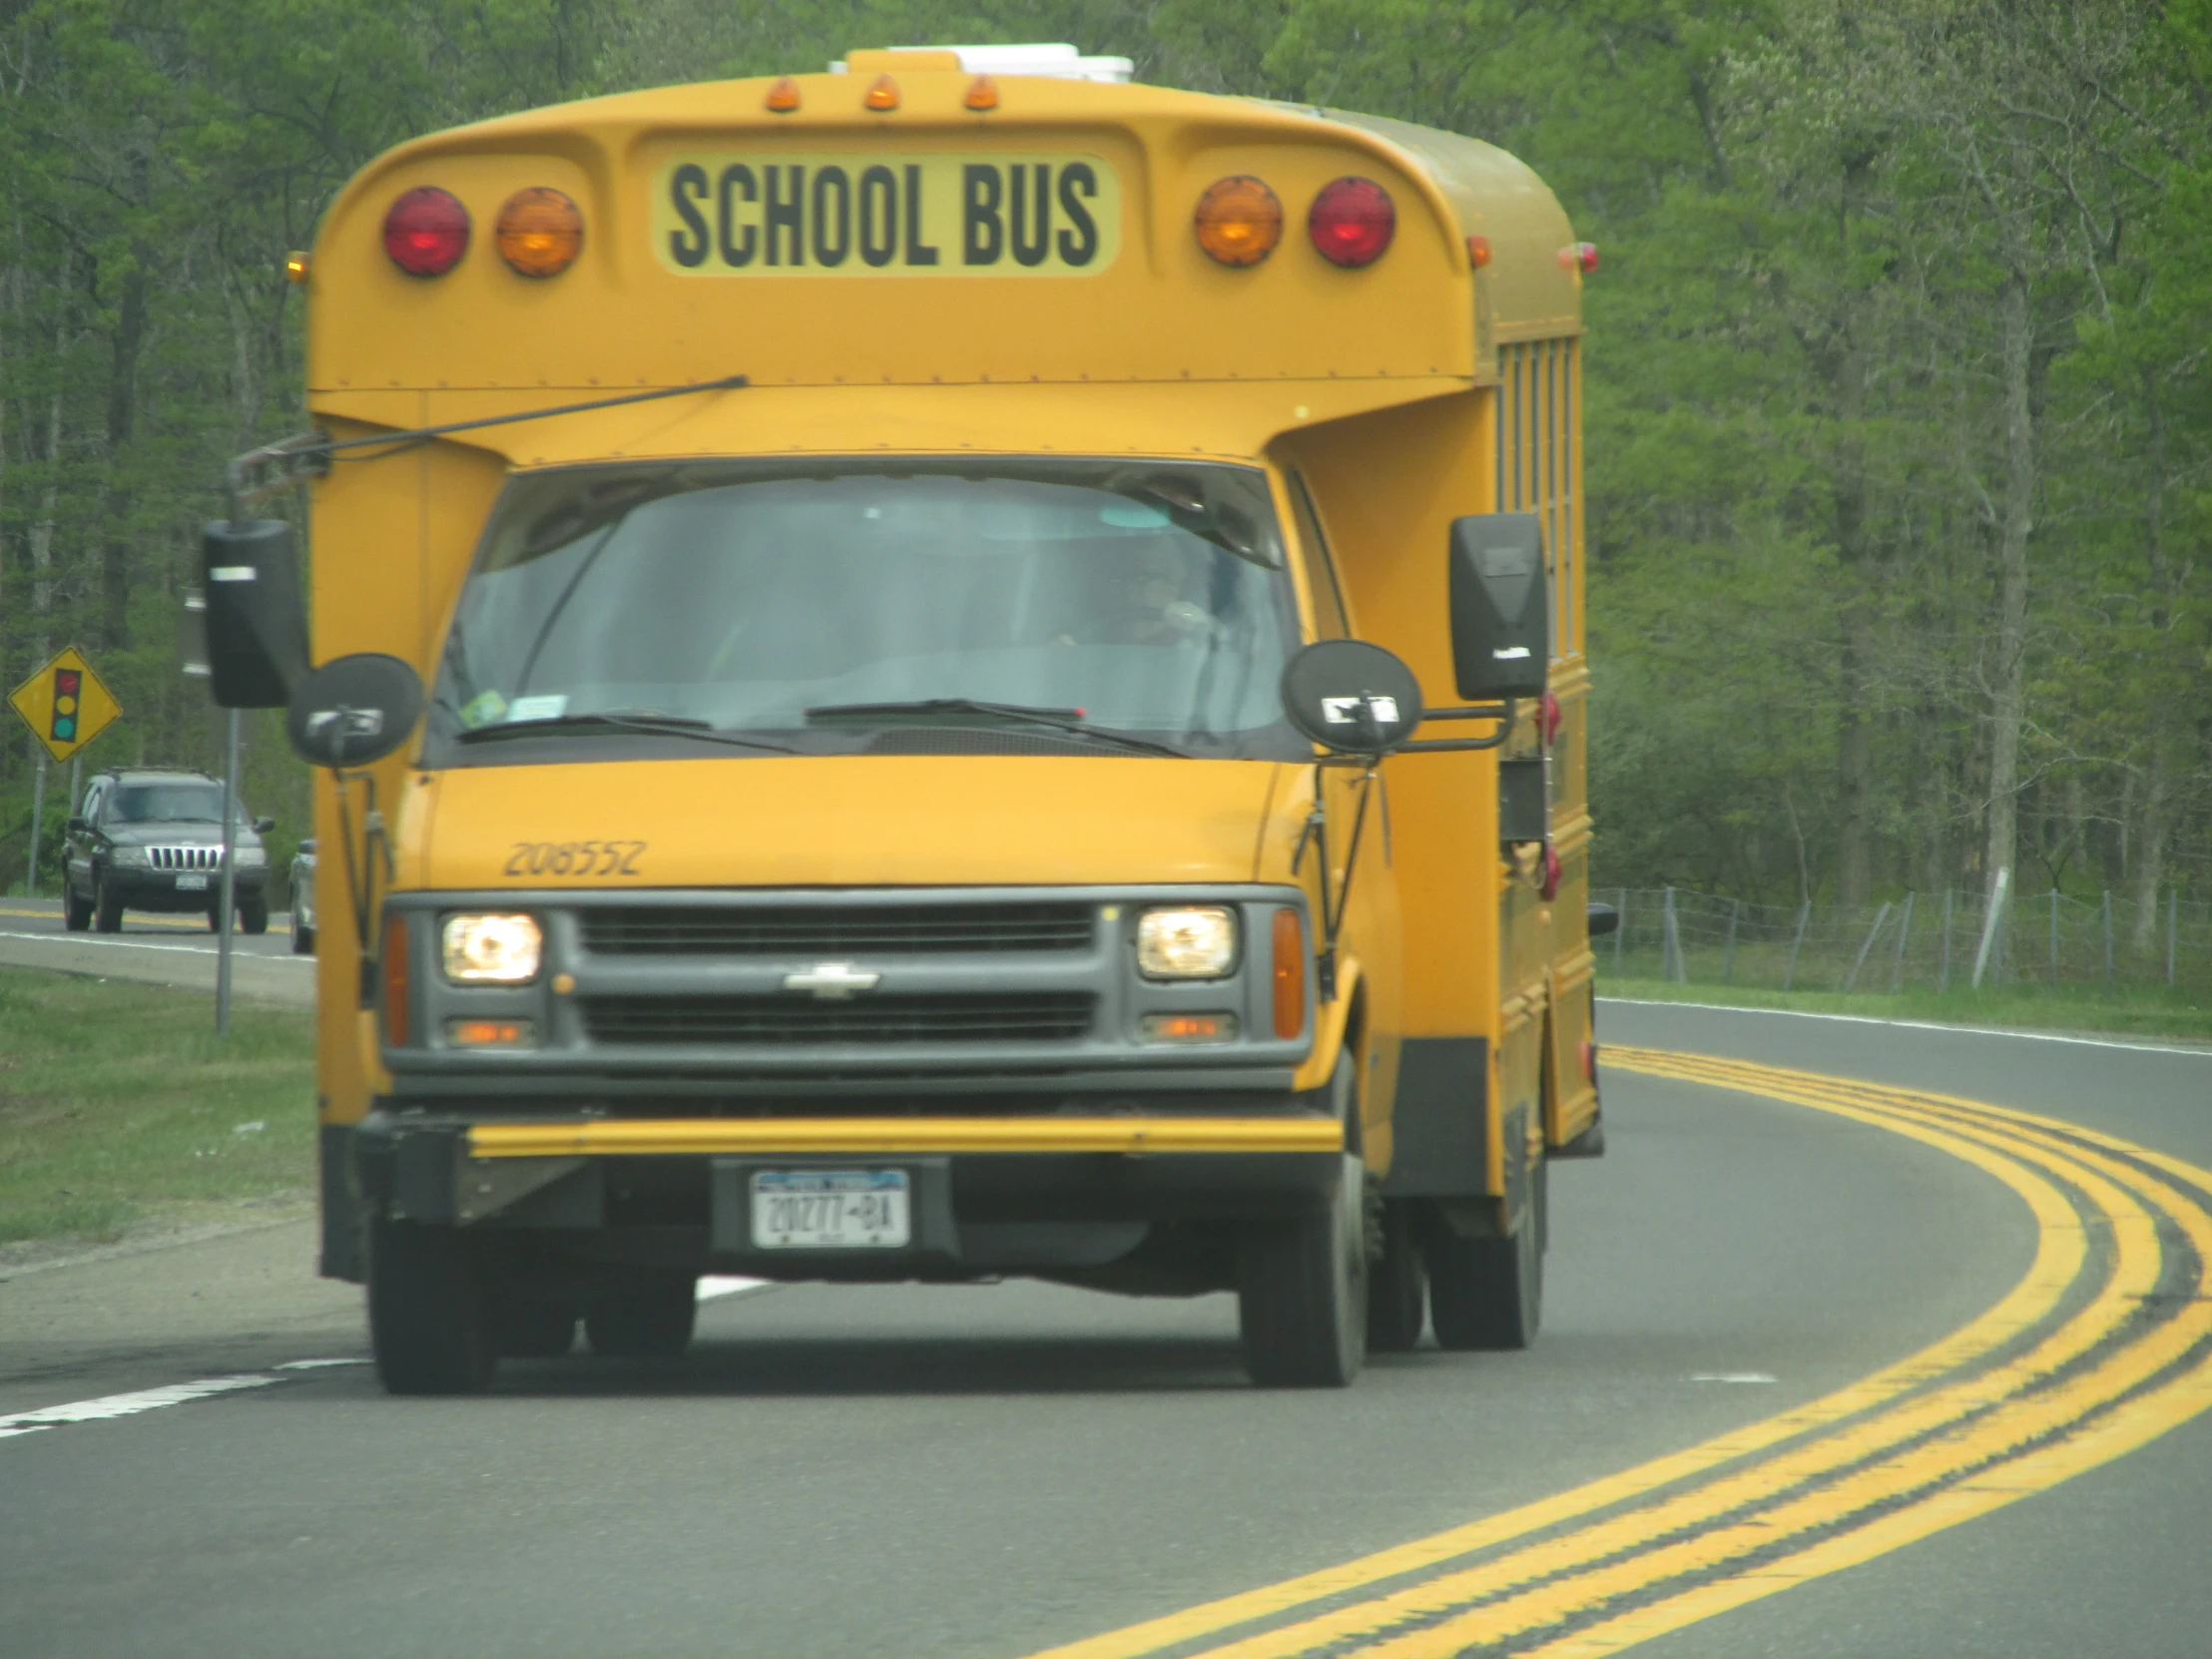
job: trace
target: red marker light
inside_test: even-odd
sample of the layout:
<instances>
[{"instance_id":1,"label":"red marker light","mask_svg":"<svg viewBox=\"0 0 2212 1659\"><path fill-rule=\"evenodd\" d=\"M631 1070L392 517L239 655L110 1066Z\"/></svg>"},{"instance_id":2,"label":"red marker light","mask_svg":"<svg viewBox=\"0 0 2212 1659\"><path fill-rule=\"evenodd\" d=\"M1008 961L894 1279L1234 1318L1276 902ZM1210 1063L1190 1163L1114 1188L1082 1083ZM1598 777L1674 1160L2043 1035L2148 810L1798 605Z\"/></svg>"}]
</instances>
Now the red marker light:
<instances>
[{"instance_id":1,"label":"red marker light","mask_svg":"<svg viewBox=\"0 0 2212 1659\"><path fill-rule=\"evenodd\" d=\"M449 193L434 187L419 187L400 196L387 213L382 230L386 255L404 272L413 276L434 276L444 275L460 262L467 249L470 235L470 218L461 203Z\"/></svg>"},{"instance_id":2,"label":"red marker light","mask_svg":"<svg viewBox=\"0 0 2212 1659\"><path fill-rule=\"evenodd\" d=\"M1543 741L1546 748L1550 747L1555 740L1563 718L1562 709L1555 695L1547 690L1543 695L1541 710Z\"/></svg>"},{"instance_id":3,"label":"red marker light","mask_svg":"<svg viewBox=\"0 0 2212 1659\"><path fill-rule=\"evenodd\" d=\"M1598 251L1593 243L1579 242L1560 249L1558 259L1562 269L1570 272L1578 270L1584 274L1592 274L1598 269L1599 259Z\"/></svg>"},{"instance_id":4,"label":"red marker light","mask_svg":"<svg viewBox=\"0 0 2212 1659\"><path fill-rule=\"evenodd\" d=\"M1555 898L1563 875L1563 865L1558 853L1547 841L1543 854L1543 879L1539 889L1539 896L1547 903Z\"/></svg>"},{"instance_id":5,"label":"red marker light","mask_svg":"<svg viewBox=\"0 0 2212 1659\"><path fill-rule=\"evenodd\" d=\"M1332 182L1317 195L1309 215L1309 233L1315 249L1333 264L1346 269L1359 269L1375 263L1387 250L1394 234L1394 206L1387 192L1372 180L1348 176Z\"/></svg>"}]
</instances>

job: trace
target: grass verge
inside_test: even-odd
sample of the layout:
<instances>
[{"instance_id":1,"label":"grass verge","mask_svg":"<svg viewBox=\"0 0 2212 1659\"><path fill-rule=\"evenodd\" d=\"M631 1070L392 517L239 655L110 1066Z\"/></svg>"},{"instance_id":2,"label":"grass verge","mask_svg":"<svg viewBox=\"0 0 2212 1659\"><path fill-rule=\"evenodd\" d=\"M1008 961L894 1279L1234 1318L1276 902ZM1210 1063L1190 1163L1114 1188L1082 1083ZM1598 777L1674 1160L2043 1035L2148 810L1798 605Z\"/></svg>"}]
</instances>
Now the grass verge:
<instances>
[{"instance_id":1,"label":"grass verge","mask_svg":"<svg viewBox=\"0 0 2212 1659\"><path fill-rule=\"evenodd\" d=\"M308 1012L236 1004L231 1037L218 1041L208 994L23 969L0 968L0 1243L68 1238L105 1242L140 1224L204 1222L312 1197L314 1148L312 1016Z\"/></svg>"},{"instance_id":2,"label":"grass verge","mask_svg":"<svg viewBox=\"0 0 2212 1659\"><path fill-rule=\"evenodd\" d=\"M2188 991L2128 986L2109 993L2020 987L1868 993L1794 991L1610 976L1600 972L1597 994L1631 1000L1689 1002L1970 1025L2212 1041L2212 1004Z\"/></svg>"}]
</instances>

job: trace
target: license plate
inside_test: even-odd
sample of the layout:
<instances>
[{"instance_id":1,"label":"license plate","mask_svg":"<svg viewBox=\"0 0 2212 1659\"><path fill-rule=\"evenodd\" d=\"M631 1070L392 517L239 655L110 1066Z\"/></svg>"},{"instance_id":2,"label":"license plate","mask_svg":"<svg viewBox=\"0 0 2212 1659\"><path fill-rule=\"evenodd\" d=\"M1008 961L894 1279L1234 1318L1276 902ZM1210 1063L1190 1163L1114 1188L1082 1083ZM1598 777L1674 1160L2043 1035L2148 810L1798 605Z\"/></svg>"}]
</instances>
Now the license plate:
<instances>
[{"instance_id":1,"label":"license plate","mask_svg":"<svg viewBox=\"0 0 2212 1659\"><path fill-rule=\"evenodd\" d=\"M752 1173L750 1210L753 1245L760 1250L904 1248L910 1237L910 1192L907 1172L893 1170L769 1170Z\"/></svg>"},{"instance_id":2,"label":"license plate","mask_svg":"<svg viewBox=\"0 0 2212 1659\"><path fill-rule=\"evenodd\" d=\"M209 877L205 874L181 874L176 877L176 889L182 891L206 891L209 884Z\"/></svg>"}]
</instances>

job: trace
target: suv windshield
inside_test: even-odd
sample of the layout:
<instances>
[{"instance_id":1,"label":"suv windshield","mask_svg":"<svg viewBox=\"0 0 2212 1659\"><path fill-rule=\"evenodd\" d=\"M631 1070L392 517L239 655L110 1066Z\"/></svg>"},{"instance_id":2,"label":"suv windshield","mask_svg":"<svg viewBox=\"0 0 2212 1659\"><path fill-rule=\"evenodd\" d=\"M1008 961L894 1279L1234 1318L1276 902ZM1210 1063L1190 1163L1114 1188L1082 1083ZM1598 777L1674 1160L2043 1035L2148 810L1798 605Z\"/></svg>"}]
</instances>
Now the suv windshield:
<instances>
[{"instance_id":1,"label":"suv windshield","mask_svg":"<svg viewBox=\"0 0 2212 1659\"><path fill-rule=\"evenodd\" d=\"M852 753L894 743L905 754L974 742L982 725L1073 752L1131 737L1180 755L1305 755L1281 717L1277 683L1298 636L1265 476L1245 467L1102 461L898 461L600 467L523 478L509 488L459 602L432 705L431 736L438 760L512 758L550 742L697 754L720 734L746 734L753 743L723 753Z\"/></svg>"},{"instance_id":2,"label":"suv windshield","mask_svg":"<svg viewBox=\"0 0 2212 1659\"><path fill-rule=\"evenodd\" d=\"M117 785L102 811L102 822L112 825L129 824L190 823L221 824L223 793L221 785L201 780ZM235 823L247 823L243 802L235 805Z\"/></svg>"}]
</instances>

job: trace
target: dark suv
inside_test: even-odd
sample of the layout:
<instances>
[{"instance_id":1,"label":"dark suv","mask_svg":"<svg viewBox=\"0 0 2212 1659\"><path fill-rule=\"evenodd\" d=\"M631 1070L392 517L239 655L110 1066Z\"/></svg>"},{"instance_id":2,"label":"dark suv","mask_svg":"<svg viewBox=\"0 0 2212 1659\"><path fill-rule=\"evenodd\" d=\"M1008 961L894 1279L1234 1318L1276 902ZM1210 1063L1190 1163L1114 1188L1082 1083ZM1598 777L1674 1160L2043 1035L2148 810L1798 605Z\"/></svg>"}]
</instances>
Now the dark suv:
<instances>
[{"instance_id":1,"label":"dark suv","mask_svg":"<svg viewBox=\"0 0 2212 1659\"><path fill-rule=\"evenodd\" d=\"M120 931L124 909L205 912L212 928L220 927L222 782L203 773L177 770L131 769L108 772L94 778L78 815L69 819L65 870L66 924L72 930ZM248 933L266 932L269 918L267 852L259 836L275 827L272 819L249 820L239 802L234 838L236 906L241 927Z\"/></svg>"}]
</instances>

